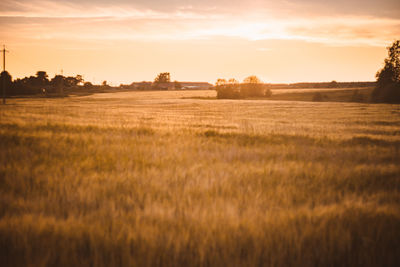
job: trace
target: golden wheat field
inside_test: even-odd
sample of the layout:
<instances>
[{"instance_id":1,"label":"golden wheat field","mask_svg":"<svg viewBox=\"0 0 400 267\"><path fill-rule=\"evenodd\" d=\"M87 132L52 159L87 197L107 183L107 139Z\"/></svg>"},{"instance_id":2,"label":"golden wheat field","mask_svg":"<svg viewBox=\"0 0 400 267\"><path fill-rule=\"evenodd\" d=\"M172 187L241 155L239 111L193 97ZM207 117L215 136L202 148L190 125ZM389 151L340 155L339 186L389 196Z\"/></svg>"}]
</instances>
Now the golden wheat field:
<instances>
[{"instance_id":1,"label":"golden wheat field","mask_svg":"<svg viewBox=\"0 0 400 267\"><path fill-rule=\"evenodd\" d=\"M31 98L9 99L7 105L0 107L0 260L2 266L400 266L400 105L252 100L214 100L215 91L158 91L154 92L121 92L59 98Z\"/></svg>"}]
</instances>

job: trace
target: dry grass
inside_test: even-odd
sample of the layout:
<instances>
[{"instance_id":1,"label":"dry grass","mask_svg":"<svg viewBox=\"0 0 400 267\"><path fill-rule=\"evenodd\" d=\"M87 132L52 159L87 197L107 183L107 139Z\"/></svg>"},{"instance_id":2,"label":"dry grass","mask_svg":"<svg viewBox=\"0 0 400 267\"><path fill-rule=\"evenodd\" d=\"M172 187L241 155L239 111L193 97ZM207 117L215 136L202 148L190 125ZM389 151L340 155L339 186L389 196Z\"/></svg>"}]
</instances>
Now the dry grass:
<instances>
[{"instance_id":1,"label":"dry grass","mask_svg":"<svg viewBox=\"0 0 400 267\"><path fill-rule=\"evenodd\" d=\"M400 266L400 106L347 103L321 103L254 100L211 100L181 99L209 94L209 92L147 92L107 94L59 99L14 99L0 109L0 261L3 266L328 266Z\"/></svg>"}]
</instances>

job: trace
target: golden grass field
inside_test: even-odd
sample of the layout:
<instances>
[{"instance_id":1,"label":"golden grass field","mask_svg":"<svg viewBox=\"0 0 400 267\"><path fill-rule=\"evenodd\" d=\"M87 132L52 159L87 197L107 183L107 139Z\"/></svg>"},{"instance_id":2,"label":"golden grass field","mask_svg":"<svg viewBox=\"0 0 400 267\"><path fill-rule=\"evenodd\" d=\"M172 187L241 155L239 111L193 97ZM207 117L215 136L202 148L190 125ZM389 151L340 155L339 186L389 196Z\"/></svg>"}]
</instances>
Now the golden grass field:
<instances>
[{"instance_id":1,"label":"golden grass field","mask_svg":"<svg viewBox=\"0 0 400 267\"><path fill-rule=\"evenodd\" d=\"M327 102L310 102L255 100L215 100L215 91L160 91L154 92L121 92L59 98L40 98L8 99L8 103L0 108L0 266L400 266L400 105Z\"/></svg>"}]
</instances>

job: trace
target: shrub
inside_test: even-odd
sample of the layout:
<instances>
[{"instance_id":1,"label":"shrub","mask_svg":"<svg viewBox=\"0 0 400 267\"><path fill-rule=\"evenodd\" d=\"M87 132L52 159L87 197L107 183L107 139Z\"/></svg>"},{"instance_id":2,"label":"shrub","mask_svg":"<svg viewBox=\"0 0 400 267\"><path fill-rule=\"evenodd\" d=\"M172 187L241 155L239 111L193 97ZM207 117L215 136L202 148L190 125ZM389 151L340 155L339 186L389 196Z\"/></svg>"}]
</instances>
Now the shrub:
<instances>
[{"instance_id":1,"label":"shrub","mask_svg":"<svg viewBox=\"0 0 400 267\"><path fill-rule=\"evenodd\" d=\"M216 86L217 96L218 99L236 99L240 98L240 94L238 86L236 85L224 84L226 85L220 85Z\"/></svg>"},{"instance_id":2,"label":"shrub","mask_svg":"<svg viewBox=\"0 0 400 267\"><path fill-rule=\"evenodd\" d=\"M217 91L217 99L235 99L251 97L269 97L273 94L270 89L265 87L261 82L256 76L248 76L241 85L237 80L233 79L229 79L228 81L224 79L218 79L215 86L215 90Z\"/></svg>"},{"instance_id":3,"label":"shrub","mask_svg":"<svg viewBox=\"0 0 400 267\"><path fill-rule=\"evenodd\" d=\"M242 84L240 88L240 94L243 98L250 97L259 97L264 96L264 89L262 84L258 83L244 83L246 84Z\"/></svg>"},{"instance_id":4,"label":"shrub","mask_svg":"<svg viewBox=\"0 0 400 267\"><path fill-rule=\"evenodd\" d=\"M272 95L272 91L268 88L264 90L264 96L267 97L271 97Z\"/></svg>"}]
</instances>

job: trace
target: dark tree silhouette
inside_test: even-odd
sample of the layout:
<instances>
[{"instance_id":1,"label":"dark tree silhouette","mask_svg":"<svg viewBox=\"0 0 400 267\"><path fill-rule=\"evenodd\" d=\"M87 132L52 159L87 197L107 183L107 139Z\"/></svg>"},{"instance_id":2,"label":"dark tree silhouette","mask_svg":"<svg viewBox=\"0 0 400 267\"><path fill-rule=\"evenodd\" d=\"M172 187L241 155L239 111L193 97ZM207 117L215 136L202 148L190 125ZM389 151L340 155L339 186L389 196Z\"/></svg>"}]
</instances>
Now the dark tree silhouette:
<instances>
[{"instance_id":1,"label":"dark tree silhouette","mask_svg":"<svg viewBox=\"0 0 400 267\"><path fill-rule=\"evenodd\" d=\"M83 85L85 89L89 89L93 88L93 84L90 82L85 82Z\"/></svg>"},{"instance_id":2,"label":"dark tree silhouette","mask_svg":"<svg viewBox=\"0 0 400 267\"><path fill-rule=\"evenodd\" d=\"M55 77L51 79L50 84L55 87L57 87L63 85L64 81L64 76L60 75L55 75Z\"/></svg>"},{"instance_id":3,"label":"dark tree silhouette","mask_svg":"<svg viewBox=\"0 0 400 267\"><path fill-rule=\"evenodd\" d=\"M48 76L46 72L44 71L37 71L36 76L36 80L35 85L38 86L45 86L49 84Z\"/></svg>"},{"instance_id":4,"label":"dark tree silhouette","mask_svg":"<svg viewBox=\"0 0 400 267\"><path fill-rule=\"evenodd\" d=\"M4 87L5 93L7 96L11 94L12 92L12 78L10 74L6 71L2 71L0 77L0 84L1 88L0 93L2 96L3 92L3 85Z\"/></svg>"},{"instance_id":5,"label":"dark tree silhouette","mask_svg":"<svg viewBox=\"0 0 400 267\"><path fill-rule=\"evenodd\" d=\"M77 89L80 85L84 83L82 75L77 75L74 77L70 76L66 77L62 75L56 75L49 81L48 76L45 71L37 71L35 76L26 77L22 79L17 79L13 81L11 86L8 87L7 92L9 92L9 95L28 95L43 94L44 91L47 96L64 96L64 90L72 90Z\"/></svg>"},{"instance_id":6,"label":"dark tree silhouette","mask_svg":"<svg viewBox=\"0 0 400 267\"><path fill-rule=\"evenodd\" d=\"M338 83L334 80L330 82L328 86L330 88L337 88L338 87Z\"/></svg>"},{"instance_id":7,"label":"dark tree silhouette","mask_svg":"<svg viewBox=\"0 0 400 267\"><path fill-rule=\"evenodd\" d=\"M77 78L78 77L65 77L64 80L64 85L67 87L73 87L78 85L82 80Z\"/></svg>"},{"instance_id":8,"label":"dark tree silhouette","mask_svg":"<svg viewBox=\"0 0 400 267\"><path fill-rule=\"evenodd\" d=\"M377 72L376 76L377 80L377 84L372 94L372 101L377 102L400 103L400 40L398 40L393 43L391 47L388 47L388 57L384 61L384 67Z\"/></svg>"}]
</instances>

